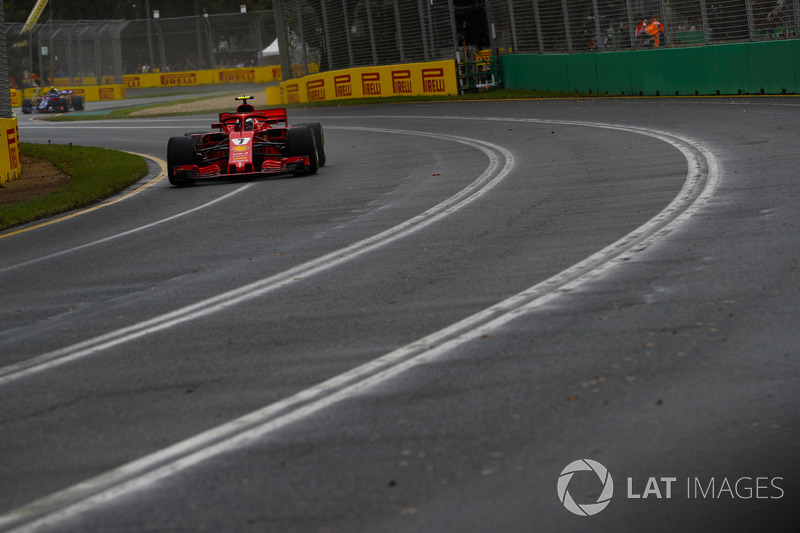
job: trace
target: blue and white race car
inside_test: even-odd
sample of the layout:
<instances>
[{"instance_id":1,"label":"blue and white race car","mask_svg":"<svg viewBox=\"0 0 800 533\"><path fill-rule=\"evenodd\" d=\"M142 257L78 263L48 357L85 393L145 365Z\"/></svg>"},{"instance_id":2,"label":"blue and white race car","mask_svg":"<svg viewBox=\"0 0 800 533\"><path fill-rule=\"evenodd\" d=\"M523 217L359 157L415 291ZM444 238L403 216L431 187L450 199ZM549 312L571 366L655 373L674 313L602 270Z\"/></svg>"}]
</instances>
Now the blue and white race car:
<instances>
[{"instance_id":1,"label":"blue and white race car","mask_svg":"<svg viewBox=\"0 0 800 533\"><path fill-rule=\"evenodd\" d=\"M35 111L40 113L55 112L67 112L71 110L79 111L85 109L84 96L75 94L72 90L59 90L55 87L52 87L45 92L38 95L35 101L31 99L24 99L22 105L22 113L29 114Z\"/></svg>"}]
</instances>

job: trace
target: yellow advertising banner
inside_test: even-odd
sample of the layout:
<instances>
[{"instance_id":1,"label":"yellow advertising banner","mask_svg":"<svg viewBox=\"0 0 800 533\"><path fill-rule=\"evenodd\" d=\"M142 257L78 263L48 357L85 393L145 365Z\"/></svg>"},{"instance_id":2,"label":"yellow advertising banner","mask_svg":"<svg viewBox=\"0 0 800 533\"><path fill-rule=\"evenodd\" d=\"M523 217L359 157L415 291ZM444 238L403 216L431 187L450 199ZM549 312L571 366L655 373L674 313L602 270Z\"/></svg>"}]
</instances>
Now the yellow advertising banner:
<instances>
[{"instance_id":1,"label":"yellow advertising banner","mask_svg":"<svg viewBox=\"0 0 800 533\"><path fill-rule=\"evenodd\" d=\"M61 90L72 90L75 95L82 95L85 102L91 102L126 99L126 89L124 85L102 85L100 86L84 86L56 87Z\"/></svg>"},{"instance_id":2,"label":"yellow advertising banner","mask_svg":"<svg viewBox=\"0 0 800 533\"><path fill-rule=\"evenodd\" d=\"M281 70L279 65L262 67L254 67L178 72L147 73L123 76L123 84L113 84L114 77L103 77L104 85L93 85L97 78L56 78L56 87L62 90L71 89L77 94L83 95L86 102L109 100L126 99L126 89L134 88L169 87L232 83L269 83L281 80ZM35 89L26 89L24 93L18 90L11 90L12 107L21 107L23 98L35 98Z\"/></svg>"},{"instance_id":3,"label":"yellow advertising banner","mask_svg":"<svg viewBox=\"0 0 800 533\"><path fill-rule=\"evenodd\" d=\"M274 65L262 67L249 67L226 69L195 71L147 73L127 75L123 76L124 85L128 88L140 88L186 86L231 83L266 83L281 80L280 66Z\"/></svg>"},{"instance_id":4,"label":"yellow advertising banner","mask_svg":"<svg viewBox=\"0 0 800 533\"><path fill-rule=\"evenodd\" d=\"M458 95L458 87L455 60L445 60L443 61L372 67L363 67L315 74L281 83L280 88L281 104L300 103L355 98L432 95ZM273 91L272 100L276 99Z\"/></svg>"},{"instance_id":5,"label":"yellow advertising banner","mask_svg":"<svg viewBox=\"0 0 800 533\"><path fill-rule=\"evenodd\" d=\"M18 178L21 172L21 167L19 145L19 135L17 121L17 117L9 118L0 118L0 185L8 181Z\"/></svg>"},{"instance_id":6,"label":"yellow advertising banner","mask_svg":"<svg viewBox=\"0 0 800 533\"><path fill-rule=\"evenodd\" d=\"M85 102L89 102L126 99L126 89L124 85L86 86L64 86L60 85L56 87L60 90L72 90L74 94L83 96ZM36 89L25 89L24 92L19 90L10 90L12 108L21 107L23 99L30 99L35 100L37 94Z\"/></svg>"}]
</instances>

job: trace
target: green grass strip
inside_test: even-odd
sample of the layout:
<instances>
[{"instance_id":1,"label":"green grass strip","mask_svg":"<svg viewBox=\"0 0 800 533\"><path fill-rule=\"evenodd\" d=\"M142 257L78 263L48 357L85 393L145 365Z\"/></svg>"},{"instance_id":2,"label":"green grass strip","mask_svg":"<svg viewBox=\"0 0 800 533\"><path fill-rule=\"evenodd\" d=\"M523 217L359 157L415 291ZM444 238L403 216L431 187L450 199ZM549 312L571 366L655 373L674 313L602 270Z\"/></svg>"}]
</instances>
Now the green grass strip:
<instances>
[{"instance_id":1,"label":"green grass strip","mask_svg":"<svg viewBox=\"0 0 800 533\"><path fill-rule=\"evenodd\" d=\"M0 206L0 230L5 229L62 213L70 210L88 206L119 192L146 175L148 169L146 161L140 156L109 149L63 145L43 145L27 143L20 143L21 154L50 161L58 168L70 175L71 179L67 185L43 197L8 205Z\"/></svg>"},{"instance_id":2,"label":"green grass strip","mask_svg":"<svg viewBox=\"0 0 800 533\"><path fill-rule=\"evenodd\" d=\"M39 120L49 122L69 122L99 120L115 120L133 118L153 118L165 116L173 116L199 114L197 112L171 113L169 112L159 113L157 108L168 108L174 105L190 103L206 100L210 97L206 96L178 100L153 104L139 105L133 104L120 108L113 109L106 111L95 112L88 105L86 111L80 112L73 112L55 115L37 117ZM151 111L146 116L136 117L129 116L135 112L145 110ZM225 111L231 111L236 106L233 105ZM209 111L203 111L203 113L209 113ZM210 98L220 96L215 95Z\"/></svg>"}]
</instances>

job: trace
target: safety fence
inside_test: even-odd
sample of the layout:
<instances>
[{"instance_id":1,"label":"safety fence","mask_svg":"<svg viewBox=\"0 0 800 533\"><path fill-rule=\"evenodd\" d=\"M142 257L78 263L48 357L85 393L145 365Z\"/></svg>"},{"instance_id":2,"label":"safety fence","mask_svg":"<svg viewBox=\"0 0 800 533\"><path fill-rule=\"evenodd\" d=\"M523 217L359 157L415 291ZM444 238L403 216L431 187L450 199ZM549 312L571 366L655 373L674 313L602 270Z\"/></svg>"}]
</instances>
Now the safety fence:
<instances>
[{"instance_id":1,"label":"safety fence","mask_svg":"<svg viewBox=\"0 0 800 533\"><path fill-rule=\"evenodd\" d=\"M327 71L356 67L430 61L454 58L454 51L459 48L453 0L273 0L280 49L287 52L280 55L285 78L302 76L317 71Z\"/></svg>"},{"instance_id":2,"label":"safety fence","mask_svg":"<svg viewBox=\"0 0 800 533\"><path fill-rule=\"evenodd\" d=\"M599 54L516 54L502 56L504 88L517 89L580 93L596 95L672 96L719 95L765 95L800 94L800 39L753 42L730 43L700 47L681 47L635 51L618 51Z\"/></svg>"},{"instance_id":3,"label":"safety fence","mask_svg":"<svg viewBox=\"0 0 800 533\"><path fill-rule=\"evenodd\" d=\"M0 96L0 186L7 181L20 177L21 171L19 147L19 136L17 119L12 110L9 92L4 91ZM8 87L6 28L4 21L4 4L0 0L0 87Z\"/></svg>"},{"instance_id":4,"label":"safety fence","mask_svg":"<svg viewBox=\"0 0 800 533\"><path fill-rule=\"evenodd\" d=\"M733 42L796 39L800 25L800 0L487 0L483 2L460 2L456 0L273 0L280 49L288 52L281 55L284 78L303 76L313 72L373 65L381 65L449 58L464 61L474 59L476 50L489 49L493 55L517 53L566 53L595 52L644 48L697 46Z\"/></svg>"},{"instance_id":5,"label":"safety fence","mask_svg":"<svg viewBox=\"0 0 800 533\"><path fill-rule=\"evenodd\" d=\"M797 38L800 25L800 2L796 0L567 0L556 1L535 0L502 0L491 2L494 31L492 47L520 53L567 53L614 50L624 50L648 47L673 47Z\"/></svg>"},{"instance_id":6,"label":"safety fence","mask_svg":"<svg viewBox=\"0 0 800 533\"><path fill-rule=\"evenodd\" d=\"M137 20L56 21L50 20L35 25L31 31L21 34L22 24L6 24L9 66L13 86L49 85L64 79L83 85L104 84L122 84L124 75L251 67L278 64L278 50L270 48L277 34L272 10L229 14L200 15L174 18L156 18Z\"/></svg>"},{"instance_id":7,"label":"safety fence","mask_svg":"<svg viewBox=\"0 0 800 533\"><path fill-rule=\"evenodd\" d=\"M350 68L455 59L461 62L477 61L481 50L490 50L487 57L519 53L571 53L682 47L725 43L796 39L800 25L800 0L289 0L273 0L272 10L264 11L125 21L47 21L36 25L32 31L20 36L21 24L8 24L9 69L18 86L39 76L41 85L56 78L78 79L83 84L121 84L125 75L279 65L284 79ZM480 68L464 75L477 78ZM479 65L490 71L492 65Z\"/></svg>"}]
</instances>

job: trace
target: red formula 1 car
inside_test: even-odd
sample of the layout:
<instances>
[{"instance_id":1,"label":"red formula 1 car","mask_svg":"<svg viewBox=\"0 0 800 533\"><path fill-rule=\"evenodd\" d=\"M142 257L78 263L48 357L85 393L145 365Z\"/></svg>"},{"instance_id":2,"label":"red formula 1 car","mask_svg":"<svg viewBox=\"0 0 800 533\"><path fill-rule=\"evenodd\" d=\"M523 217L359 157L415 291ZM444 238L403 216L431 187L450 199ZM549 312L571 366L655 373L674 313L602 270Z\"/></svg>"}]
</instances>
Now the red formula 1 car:
<instances>
[{"instance_id":1,"label":"red formula 1 car","mask_svg":"<svg viewBox=\"0 0 800 533\"><path fill-rule=\"evenodd\" d=\"M299 175L316 173L326 162L322 124L312 123L289 126L285 109L257 110L247 102L252 96L236 97L241 103L235 112L224 112L219 115L219 121L210 126L218 131L203 133L188 133L181 137L173 137L169 139L167 150L168 177L171 184L178 186L190 185L201 179L216 178L230 179L249 176L290 172Z\"/></svg>"}]
</instances>

